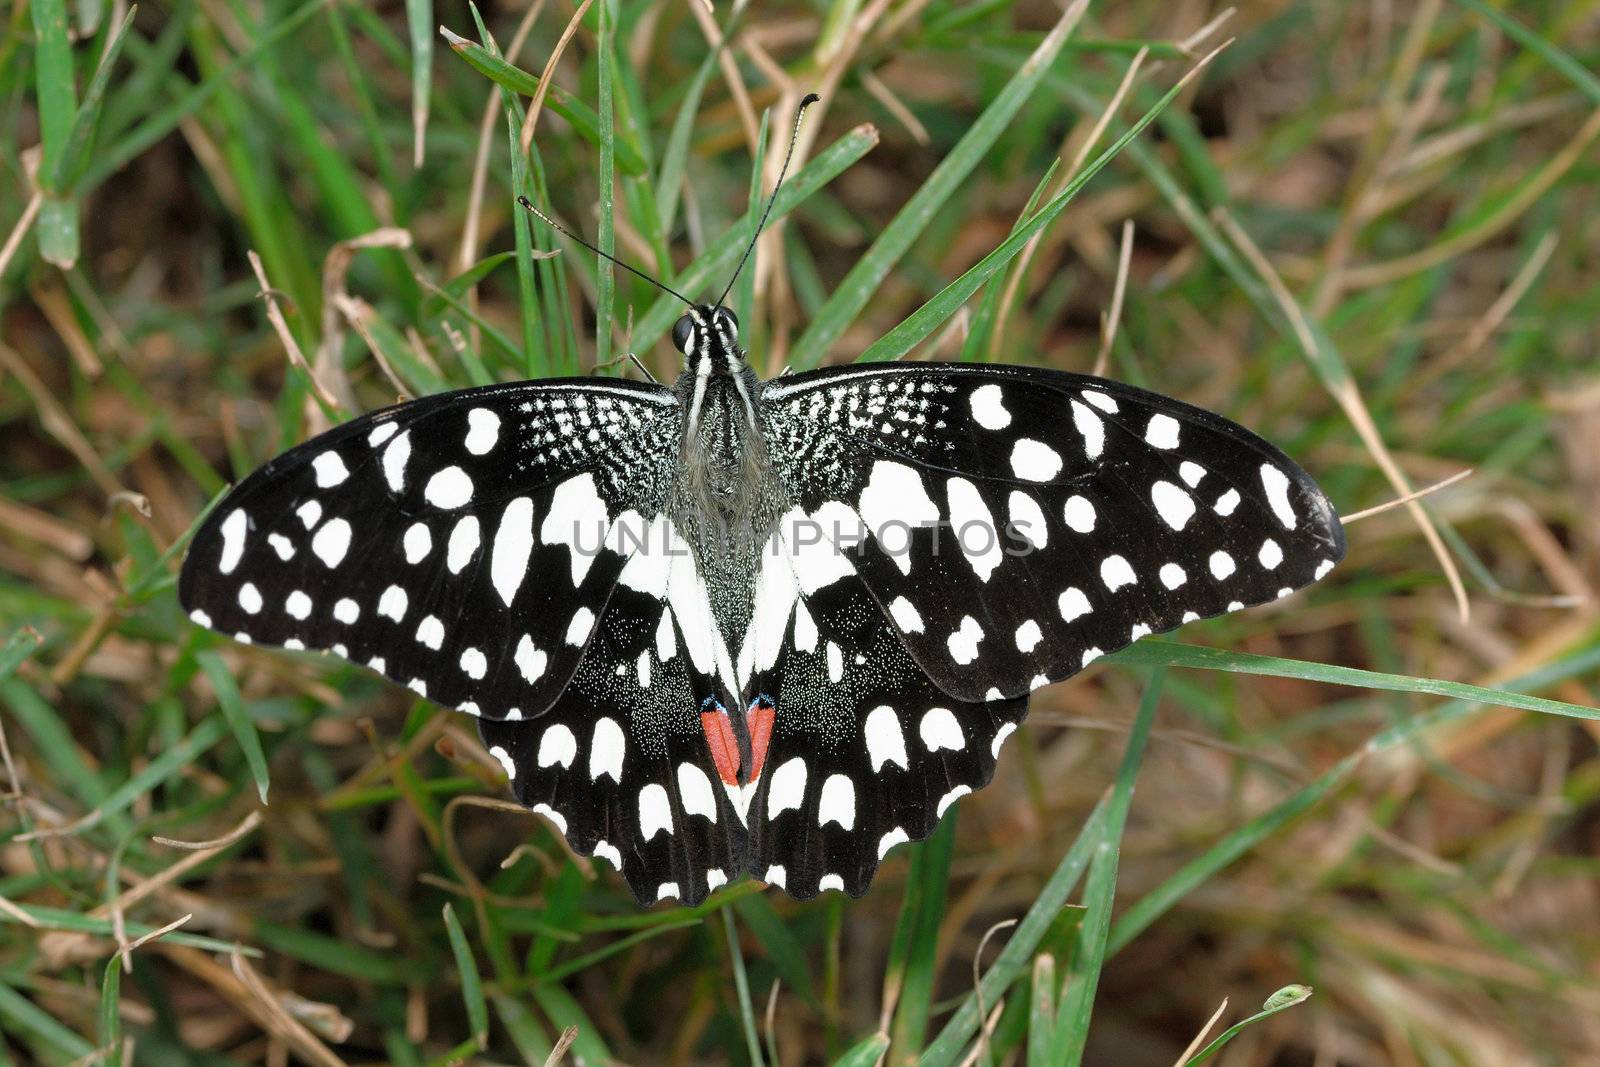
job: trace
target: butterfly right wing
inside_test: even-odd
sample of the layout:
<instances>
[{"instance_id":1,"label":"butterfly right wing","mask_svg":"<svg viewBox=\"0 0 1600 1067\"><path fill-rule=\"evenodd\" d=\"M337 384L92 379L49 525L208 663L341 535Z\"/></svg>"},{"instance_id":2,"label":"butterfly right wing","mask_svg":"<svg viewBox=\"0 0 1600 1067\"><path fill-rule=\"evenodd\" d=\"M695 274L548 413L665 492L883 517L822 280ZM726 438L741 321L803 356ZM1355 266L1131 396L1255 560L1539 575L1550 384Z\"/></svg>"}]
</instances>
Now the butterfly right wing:
<instances>
[{"instance_id":1,"label":"butterfly right wing","mask_svg":"<svg viewBox=\"0 0 1600 1067\"><path fill-rule=\"evenodd\" d=\"M520 383L437 395L354 419L268 462L229 494L198 529L180 574L178 598L193 620L241 640L296 649L326 650L386 675L440 704L492 719L536 718L557 698L581 659L625 563L625 541L660 511L676 446L677 402L665 388L622 381L576 379Z\"/></svg>"}]
</instances>

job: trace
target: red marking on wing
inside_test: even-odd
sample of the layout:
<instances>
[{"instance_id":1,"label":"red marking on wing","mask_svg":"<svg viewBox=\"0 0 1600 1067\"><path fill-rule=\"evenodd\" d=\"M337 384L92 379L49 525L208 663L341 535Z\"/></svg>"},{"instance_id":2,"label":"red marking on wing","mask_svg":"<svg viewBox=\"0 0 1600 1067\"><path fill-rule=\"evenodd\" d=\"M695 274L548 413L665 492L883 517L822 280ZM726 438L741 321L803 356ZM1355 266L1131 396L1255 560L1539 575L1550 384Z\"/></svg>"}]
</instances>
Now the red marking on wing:
<instances>
[{"instance_id":1,"label":"red marking on wing","mask_svg":"<svg viewBox=\"0 0 1600 1067\"><path fill-rule=\"evenodd\" d=\"M775 705L765 697L759 697L750 706L747 717L752 753L752 766L749 780L754 781L758 779L764 767L772 734L775 715Z\"/></svg>"},{"instance_id":2,"label":"red marking on wing","mask_svg":"<svg viewBox=\"0 0 1600 1067\"><path fill-rule=\"evenodd\" d=\"M702 711L700 716L703 732L707 740L716 770L721 780L727 785L737 785L740 760L739 750L728 713L718 704L713 710Z\"/></svg>"}]
</instances>

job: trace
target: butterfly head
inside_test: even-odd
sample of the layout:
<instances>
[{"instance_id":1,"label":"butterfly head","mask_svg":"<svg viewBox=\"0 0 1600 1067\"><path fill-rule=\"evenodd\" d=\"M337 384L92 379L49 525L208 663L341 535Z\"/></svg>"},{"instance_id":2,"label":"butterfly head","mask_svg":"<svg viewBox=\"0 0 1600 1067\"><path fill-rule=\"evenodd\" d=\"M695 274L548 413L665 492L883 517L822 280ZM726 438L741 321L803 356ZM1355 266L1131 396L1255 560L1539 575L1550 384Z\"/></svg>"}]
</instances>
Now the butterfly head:
<instances>
[{"instance_id":1,"label":"butterfly head","mask_svg":"<svg viewBox=\"0 0 1600 1067\"><path fill-rule=\"evenodd\" d=\"M673 331L673 344L685 357L685 371L698 375L724 374L735 373L744 365L738 343L738 321L733 312L723 305L700 304L695 306L678 320Z\"/></svg>"}]
</instances>

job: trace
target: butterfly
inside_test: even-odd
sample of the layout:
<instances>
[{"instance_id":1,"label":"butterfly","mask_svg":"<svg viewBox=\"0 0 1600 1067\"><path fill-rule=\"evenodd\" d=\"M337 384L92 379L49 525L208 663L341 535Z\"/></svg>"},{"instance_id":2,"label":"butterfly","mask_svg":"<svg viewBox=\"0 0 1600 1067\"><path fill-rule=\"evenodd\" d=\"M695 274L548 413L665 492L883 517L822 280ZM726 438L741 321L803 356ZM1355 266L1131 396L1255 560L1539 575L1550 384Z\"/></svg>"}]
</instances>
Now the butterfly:
<instances>
[{"instance_id":1,"label":"butterfly","mask_svg":"<svg viewBox=\"0 0 1600 1067\"><path fill-rule=\"evenodd\" d=\"M672 898L689 905L746 874L805 899L834 888L859 897L892 847L926 837L953 803L989 782L1004 742L1022 722L1031 693L1148 634L1280 598L1323 577L1345 554L1338 515L1314 481L1279 450L1235 423L1185 403L1110 380L1032 367L921 362L837 367L761 380L749 365L730 309L680 297L688 307L672 333L684 367L673 385L599 377L528 381L438 394L357 417L265 463L224 498L197 530L181 571L177 596L193 621L244 642L326 652L381 673L439 705L471 714L520 802L549 818L577 853L609 860L641 903Z\"/></svg>"}]
</instances>

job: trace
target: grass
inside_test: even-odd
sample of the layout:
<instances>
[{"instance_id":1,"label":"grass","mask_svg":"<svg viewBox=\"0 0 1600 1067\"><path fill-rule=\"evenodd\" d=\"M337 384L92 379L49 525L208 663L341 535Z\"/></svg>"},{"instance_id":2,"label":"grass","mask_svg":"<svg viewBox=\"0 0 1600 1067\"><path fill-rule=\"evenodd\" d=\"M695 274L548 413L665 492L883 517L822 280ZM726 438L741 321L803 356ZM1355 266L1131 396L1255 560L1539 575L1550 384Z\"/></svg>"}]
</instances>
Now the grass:
<instances>
[{"instance_id":1,"label":"grass","mask_svg":"<svg viewBox=\"0 0 1600 1067\"><path fill-rule=\"evenodd\" d=\"M0 1063L626 1063L1455 1065L1586 1062L1600 1056L1597 900L1600 441L1594 272L1600 43L1592 4L1433 0L1409 6L1270 2L1231 15L1204 5L842 0L776 7L563 0L509 13L436 3L102 4L17 0L0 35L0 516ZM821 91L759 257L732 297L765 372L866 358L997 358L1087 371L1103 351L1112 375L1224 412L1284 446L1352 513L1470 468L1464 482L1351 526L1351 557L1326 583L1280 604L1143 642L1044 692L991 787L962 802L929 841L890 856L867 897L796 904L745 882L693 909L637 908L614 876L570 857L547 824L511 805L470 724L349 668L220 641L183 621L172 591L185 537L226 483L331 422L404 395L561 372L629 374L628 351L668 378L674 303L515 208L517 195L690 294L720 292L750 230L752 193L770 189L795 103Z\"/></svg>"}]
</instances>

